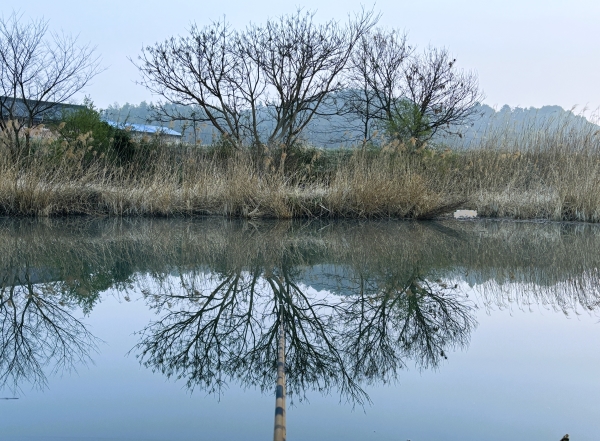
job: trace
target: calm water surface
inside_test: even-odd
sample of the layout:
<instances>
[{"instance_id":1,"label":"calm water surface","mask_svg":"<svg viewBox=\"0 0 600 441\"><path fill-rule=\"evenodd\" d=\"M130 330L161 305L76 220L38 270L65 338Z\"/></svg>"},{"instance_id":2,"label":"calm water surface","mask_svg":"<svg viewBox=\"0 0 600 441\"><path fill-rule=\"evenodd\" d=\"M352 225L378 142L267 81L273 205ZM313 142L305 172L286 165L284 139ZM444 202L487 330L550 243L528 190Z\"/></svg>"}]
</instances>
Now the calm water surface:
<instances>
[{"instance_id":1,"label":"calm water surface","mask_svg":"<svg viewBox=\"0 0 600 441\"><path fill-rule=\"evenodd\" d=\"M272 440L278 328L284 323L288 396L287 440L559 440L567 432L573 441L600 440L600 272L600 228L589 225L481 221L409 222L247 222L222 220L0 220L0 398L19 398L0 401L0 440Z\"/></svg>"}]
</instances>

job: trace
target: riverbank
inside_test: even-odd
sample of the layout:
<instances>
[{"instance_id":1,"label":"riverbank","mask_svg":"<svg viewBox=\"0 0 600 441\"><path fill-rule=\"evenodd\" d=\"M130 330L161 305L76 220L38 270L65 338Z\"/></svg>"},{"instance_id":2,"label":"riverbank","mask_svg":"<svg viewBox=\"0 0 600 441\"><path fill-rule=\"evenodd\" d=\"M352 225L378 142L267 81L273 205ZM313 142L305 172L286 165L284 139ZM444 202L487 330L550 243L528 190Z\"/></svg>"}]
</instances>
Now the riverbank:
<instances>
[{"instance_id":1,"label":"riverbank","mask_svg":"<svg viewBox=\"0 0 600 441\"><path fill-rule=\"evenodd\" d=\"M89 151L80 152L76 149L63 149L60 156L46 146L37 148L32 156L15 162L4 155L0 161L0 216L52 216L75 215L113 216L184 216L215 215L250 218L298 218L305 217L430 219L461 209L476 210L480 216L522 219L538 219L600 222L600 132L582 133L564 129L553 131L539 131L511 138L500 135L486 137L478 145L462 150L436 148L413 152L410 145L390 145L379 148L347 150L323 150L314 148L274 149L257 159L253 152L211 147L207 148L159 145L139 147L134 158L126 164L109 163L101 158L89 160Z\"/></svg>"}]
</instances>

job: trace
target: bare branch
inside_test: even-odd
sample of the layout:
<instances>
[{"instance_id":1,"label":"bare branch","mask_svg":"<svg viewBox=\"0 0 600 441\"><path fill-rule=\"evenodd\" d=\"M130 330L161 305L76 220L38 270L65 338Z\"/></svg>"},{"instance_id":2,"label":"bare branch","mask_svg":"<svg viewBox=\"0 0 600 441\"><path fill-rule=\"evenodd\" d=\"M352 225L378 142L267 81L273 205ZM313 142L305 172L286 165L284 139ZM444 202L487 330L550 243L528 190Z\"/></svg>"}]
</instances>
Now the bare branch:
<instances>
[{"instance_id":1,"label":"bare branch","mask_svg":"<svg viewBox=\"0 0 600 441\"><path fill-rule=\"evenodd\" d=\"M420 147L439 133L451 134L458 123L463 123L476 113L475 105L483 99L475 73L457 70L455 61L445 49L429 48L417 56L412 47L407 45L406 36L394 30L386 31L378 29L364 35L352 55L349 82L350 86L346 94L343 112L350 118L359 118L364 142L372 141L375 130L382 130L389 137L404 141L414 139Z\"/></svg>"},{"instance_id":2,"label":"bare branch","mask_svg":"<svg viewBox=\"0 0 600 441\"><path fill-rule=\"evenodd\" d=\"M464 122L476 113L475 105L483 99L475 73L458 70L455 65L457 59L452 59L446 49L428 48L422 55L412 58L411 62L404 74L405 85L403 97L415 106L421 118L420 124L415 126L409 135L419 139L424 142L430 139L440 132L445 133L452 133L452 126Z\"/></svg>"},{"instance_id":3,"label":"bare branch","mask_svg":"<svg viewBox=\"0 0 600 441\"><path fill-rule=\"evenodd\" d=\"M332 20L320 25L314 22L314 13L298 10L295 14L281 17L277 20L270 20L263 26L249 26L244 35L246 56L252 59L259 67L266 81L266 98L264 103L273 122L273 126L267 139L268 144L291 145L299 139L303 130L318 111L324 100L331 94L343 88L341 73L346 67L354 46L378 19L370 10L350 18L345 27Z\"/></svg>"},{"instance_id":4,"label":"bare branch","mask_svg":"<svg viewBox=\"0 0 600 441\"><path fill-rule=\"evenodd\" d=\"M206 119L221 135L232 140L237 147L249 142L257 147L265 143L290 145L297 141L303 131L327 96L342 87L340 74L345 67L355 44L373 25L377 19L372 12L363 11L350 19L344 27L333 20L321 25L313 21L314 13L298 11L294 14L267 21L264 25L249 25L244 32L234 31L226 22L216 22L201 29L193 26L188 37L173 38L144 49L137 64L143 76L142 84L170 104L198 105ZM184 115L177 115L177 119L183 119Z\"/></svg>"},{"instance_id":5,"label":"bare branch","mask_svg":"<svg viewBox=\"0 0 600 441\"><path fill-rule=\"evenodd\" d=\"M242 145L246 132L243 117L244 111L254 108L261 90L254 68L238 56L238 35L226 22L215 22L210 25L200 28L193 26L188 37L173 38L143 49L137 65L143 77L142 84L154 93L163 97L167 103L185 105L197 105L202 111L203 115L194 114L195 122L210 122L221 135L230 139L238 146ZM185 119L185 115L178 115L178 119Z\"/></svg>"},{"instance_id":6,"label":"bare branch","mask_svg":"<svg viewBox=\"0 0 600 441\"><path fill-rule=\"evenodd\" d=\"M12 132L13 138L11 142L13 157L21 154L21 134L25 135L25 153L29 153L29 132L23 129L33 127L46 119L54 119L59 112L61 105L69 101L90 82L93 77L100 73L99 58L95 54L95 48L88 45L78 45L77 38L64 34L48 34L48 22L42 19L24 22L21 15L14 13L7 18L0 18L0 129Z\"/></svg>"},{"instance_id":7,"label":"bare branch","mask_svg":"<svg viewBox=\"0 0 600 441\"><path fill-rule=\"evenodd\" d=\"M402 34L395 30L388 31L380 29L376 29L363 36L352 54L348 89L345 94L345 113L360 119L363 142L370 141L381 120L387 120L392 117L394 102L402 95L403 81L403 75L407 58L412 54L412 48L408 46L406 34Z\"/></svg>"}]
</instances>

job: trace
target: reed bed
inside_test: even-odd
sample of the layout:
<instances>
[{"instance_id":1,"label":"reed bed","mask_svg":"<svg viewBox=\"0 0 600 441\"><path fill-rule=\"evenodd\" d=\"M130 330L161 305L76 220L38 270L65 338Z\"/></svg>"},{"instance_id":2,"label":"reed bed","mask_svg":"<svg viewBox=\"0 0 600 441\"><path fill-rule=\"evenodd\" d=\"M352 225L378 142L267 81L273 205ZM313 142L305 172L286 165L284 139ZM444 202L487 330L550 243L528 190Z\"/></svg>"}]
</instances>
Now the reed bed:
<instances>
[{"instance_id":1,"label":"reed bed","mask_svg":"<svg viewBox=\"0 0 600 441\"><path fill-rule=\"evenodd\" d=\"M475 148L464 154L463 165L457 176L459 188L455 189L468 199L470 208L477 210L481 216L526 219L540 219L594 222L600 221L600 131L597 125L574 125L566 121L549 121L538 129L531 128L514 132L507 130L492 132L482 139Z\"/></svg>"},{"instance_id":2,"label":"reed bed","mask_svg":"<svg viewBox=\"0 0 600 441\"><path fill-rule=\"evenodd\" d=\"M85 166L65 159L57 164L50 164L43 156L31 158L16 165L7 161L0 163L0 214L11 216L49 216L79 214L119 216L167 216L220 215L251 218L340 217L380 218L384 217L411 218L431 217L445 210L447 203L442 193L434 191L426 179L403 164L394 165L397 160L388 154L379 154L366 158L358 152L345 161L318 175L277 167L258 165L249 152L236 152L226 159L191 150L177 157L169 156L170 148L153 154L154 165L136 163L125 166L106 165L99 161Z\"/></svg>"},{"instance_id":3,"label":"reed bed","mask_svg":"<svg viewBox=\"0 0 600 441\"><path fill-rule=\"evenodd\" d=\"M16 161L4 152L0 153L0 216L52 216L75 215L128 216L183 216L216 215L250 218L289 218L312 217L348 218L401 218L424 219L442 216L458 208L475 209L480 216L525 219L568 220L592 222L600 222L600 132L591 125L581 126L554 123L545 127L517 132L503 130L484 134L478 141L464 149L431 148L416 152L409 145L390 145L380 148L329 151L310 148L274 149L258 161L252 151L218 151L214 149L154 145L152 149L142 145L131 162L123 165L100 158L89 161L89 156L81 153L81 146L63 148L60 155L42 143L35 148L33 155Z\"/></svg>"}]
</instances>

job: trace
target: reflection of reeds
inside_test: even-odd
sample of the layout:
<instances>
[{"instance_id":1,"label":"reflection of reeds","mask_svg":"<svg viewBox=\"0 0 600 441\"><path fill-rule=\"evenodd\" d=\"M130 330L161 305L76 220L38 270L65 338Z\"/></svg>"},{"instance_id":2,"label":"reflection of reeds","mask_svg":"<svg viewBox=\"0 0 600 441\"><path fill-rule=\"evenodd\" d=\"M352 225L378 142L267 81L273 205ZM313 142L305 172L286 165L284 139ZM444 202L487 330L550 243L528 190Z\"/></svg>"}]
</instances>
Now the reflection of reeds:
<instances>
[{"instance_id":1,"label":"reflection of reeds","mask_svg":"<svg viewBox=\"0 0 600 441\"><path fill-rule=\"evenodd\" d=\"M600 232L595 226L498 222L447 222L443 223L381 222L263 222L253 223L216 219L201 220L83 220L4 221L0 223L0 268L11 274L26 268L38 269L53 281L61 280L71 296L88 308L92 307L97 293L111 287L127 289L139 275L150 274L156 278L191 271L221 273L234 269L244 271L259 268L266 271L284 264L294 268L300 283L315 284L346 295L350 283L358 277L368 280L375 286L392 285L413 275L416 268L420 276L432 280L463 280L474 286L486 303L502 307L514 300L522 306L537 304L567 310L579 308L596 309L599 303Z\"/></svg>"}]
</instances>

